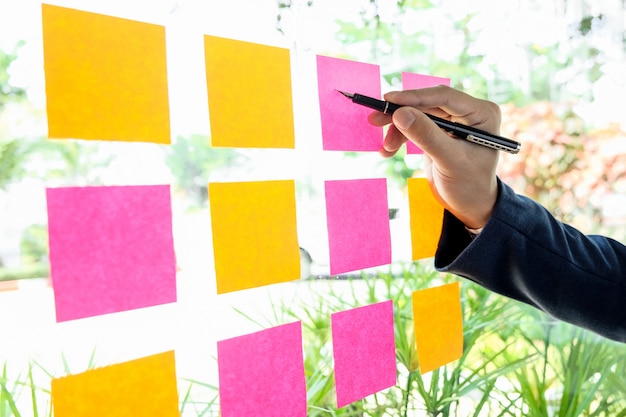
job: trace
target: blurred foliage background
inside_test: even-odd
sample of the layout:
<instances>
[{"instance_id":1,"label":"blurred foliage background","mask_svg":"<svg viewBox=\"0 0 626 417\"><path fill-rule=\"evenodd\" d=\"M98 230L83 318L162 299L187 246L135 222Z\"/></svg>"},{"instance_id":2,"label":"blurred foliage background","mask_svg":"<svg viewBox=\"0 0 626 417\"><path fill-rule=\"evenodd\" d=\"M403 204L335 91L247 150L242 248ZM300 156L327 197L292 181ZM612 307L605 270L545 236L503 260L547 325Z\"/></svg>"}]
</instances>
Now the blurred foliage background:
<instances>
[{"instance_id":1,"label":"blurred foliage background","mask_svg":"<svg viewBox=\"0 0 626 417\"><path fill-rule=\"evenodd\" d=\"M598 3L583 0L519 1L500 6L488 1L467 3L429 0L366 0L359 2L358 18L337 21L337 34L344 57L381 64L387 89L399 88L403 71L450 77L452 87L500 104L503 111L502 136L515 138L523 143L521 155L503 155L499 176L517 190L546 206L556 217L589 233L602 233L622 241L626 239L624 200L626 113L618 103L620 91L624 91L626 80L623 75L626 68L624 3L618 1ZM316 8L316 0L302 1L278 1L277 27L281 30L296 30L284 21L303 19L307 8ZM388 165L387 175L403 179L416 174L415 166L407 166L405 155L399 154Z\"/></svg>"},{"instance_id":2,"label":"blurred foliage background","mask_svg":"<svg viewBox=\"0 0 626 417\"><path fill-rule=\"evenodd\" d=\"M558 0L475 1L447 0L353 0L349 2L314 0L275 0L275 30L291 43L296 52L314 52L380 64L386 90L399 88L401 72L406 71L449 77L454 87L500 104L503 112L502 134L524 143L520 155L503 155L498 175L517 190L546 206L555 216L590 233L602 233L626 242L626 151L625 112L619 101L626 91L625 12L624 1ZM405 265L390 272L347 281L304 281L296 283L306 295L302 300L276 300L272 315L263 320L242 305L239 312L263 328L295 319L303 321L310 416L626 416L625 347L556 321L537 311L463 281L462 290L465 347L462 359L422 377L411 335L410 292L458 279L434 272L428 260ZM0 207L15 216L28 207L10 208L10 203L24 186L93 185L107 183L107 173L120 157L109 144L81 141L49 141L41 134L45 111L30 100L27 87L16 82L16 64L27 45L20 41L9 51L0 51ZM395 300L398 386L344 409L334 408L329 319L332 312L387 299ZM172 180L176 201L184 201L185 210L207 210L206 187L209 180L227 178L232 171L255 168L249 154L233 149L212 149L207 134L177 135L171 146L157 148ZM47 231L44 223L19 224L19 219L4 216L1 223L0 280L47 276ZM49 415L49 407L37 407L43 397L49 406L49 389L39 381L53 377L54 373L35 363L14 377L6 363L0 376L0 416ZM216 388L210 381L185 380L181 392L182 415L218 416ZM420 162L400 154L389 161L378 162L390 180L402 187L408 177L420 175ZM316 51L315 28L307 24L317 12L340 16L333 20L333 47ZM33 406L20 412L19 403Z\"/></svg>"}]
</instances>

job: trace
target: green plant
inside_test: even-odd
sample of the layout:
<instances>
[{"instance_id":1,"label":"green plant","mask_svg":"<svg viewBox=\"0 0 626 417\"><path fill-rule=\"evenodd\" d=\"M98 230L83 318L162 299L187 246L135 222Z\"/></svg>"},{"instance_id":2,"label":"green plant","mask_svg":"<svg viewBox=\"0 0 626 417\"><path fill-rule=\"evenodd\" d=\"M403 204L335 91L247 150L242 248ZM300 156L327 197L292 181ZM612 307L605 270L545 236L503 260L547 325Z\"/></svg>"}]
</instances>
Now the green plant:
<instances>
[{"instance_id":1,"label":"green plant","mask_svg":"<svg viewBox=\"0 0 626 417\"><path fill-rule=\"evenodd\" d=\"M7 365L6 362L3 366L3 370L2 375L0 379L0 417L6 417L12 415L19 415L17 408L15 397L16 395L14 388L8 385L10 381L7 376Z\"/></svg>"},{"instance_id":2,"label":"green plant","mask_svg":"<svg viewBox=\"0 0 626 417\"><path fill-rule=\"evenodd\" d=\"M494 365L507 352L512 342L494 343L501 335L509 332L508 326L519 319L519 312L512 308L509 301L474 284L464 282L461 287L461 300L464 312L464 348L462 356L455 362L437 369L426 375L421 375L418 369L411 369L407 363L402 364L408 373L403 393L405 399L404 412L396 415L407 416L411 412L417 410L428 416L451 416L466 415L467 410L472 410L473 415L479 415L493 406L491 399L498 379L537 360L535 355L528 355L510 360L501 366ZM458 279L446 275L445 280ZM408 318L412 327L412 319Z\"/></svg>"},{"instance_id":3,"label":"green plant","mask_svg":"<svg viewBox=\"0 0 626 417\"><path fill-rule=\"evenodd\" d=\"M557 322L534 308L498 295L470 282L462 281L461 296L464 325L464 351L458 360L424 375L420 373L414 339L411 294L415 291L457 280L455 276L439 274L424 262L405 265L401 270L348 280L313 280L293 283L298 286L295 298L276 300L271 316L258 318L240 309L239 312L263 328L295 320L302 321L305 355L305 374L307 382L308 416L335 416L404 417L422 415L430 417L475 416L514 416L525 415L541 417L600 416L626 415L626 387L623 376L626 371L626 347L564 323ZM394 302L397 373L397 385L344 408L337 408L334 402L334 383L330 320L331 313L390 299Z\"/></svg>"},{"instance_id":4,"label":"green plant","mask_svg":"<svg viewBox=\"0 0 626 417\"><path fill-rule=\"evenodd\" d=\"M91 141L59 140L49 140L41 138L32 143L30 152L30 174L35 177L46 178L48 186L55 184L63 186L70 185L99 185L103 182L102 177L107 167L115 160L116 155L107 150L106 144Z\"/></svg>"},{"instance_id":5,"label":"green plant","mask_svg":"<svg viewBox=\"0 0 626 417\"><path fill-rule=\"evenodd\" d=\"M46 263L37 263L19 267L4 267L0 268L0 281L8 281L26 279L37 278L41 278L48 277L50 273L49 269L49 265Z\"/></svg>"},{"instance_id":6,"label":"green plant","mask_svg":"<svg viewBox=\"0 0 626 417\"><path fill-rule=\"evenodd\" d=\"M218 415L217 405L218 395L217 393L218 389L216 386L192 379L185 379L184 381L188 383L185 393L181 401L180 408L181 416L191 415L199 417L210 417ZM198 392L199 389L203 391Z\"/></svg>"},{"instance_id":7,"label":"green plant","mask_svg":"<svg viewBox=\"0 0 626 417\"><path fill-rule=\"evenodd\" d=\"M34 224L29 226L23 231L20 243L20 247L22 258L22 262L25 264L29 264L47 262L48 254L48 230L46 225L38 224Z\"/></svg>"},{"instance_id":8,"label":"green plant","mask_svg":"<svg viewBox=\"0 0 626 417\"><path fill-rule=\"evenodd\" d=\"M439 274L426 263L405 264L400 271L380 273L374 276L362 275L360 279L338 280L314 280L298 282L297 298L275 302L272 316L258 319L240 309L239 312L262 327L298 320L302 322L309 416L368 416L372 417L421 415L436 416L448 416L463 415L460 410L467 406L468 398L480 394L481 401L471 401L471 406L477 412L492 405L488 399L497 379L522 367L535 360L537 355L529 355L511 361L502 367L493 364L506 353L508 346L504 343L495 351L490 350L491 340L498 339L500 332L516 319L520 311L510 308L509 301L471 283L463 283L462 287L465 327L464 333L465 345L463 356L458 361L424 376L419 373L413 330L412 305L411 296L414 291L456 280L453 276ZM332 313L389 299L393 300L398 381L396 386L344 408L337 408L334 402L334 383L330 320Z\"/></svg>"},{"instance_id":9,"label":"green plant","mask_svg":"<svg viewBox=\"0 0 626 417\"><path fill-rule=\"evenodd\" d=\"M19 41L14 47L12 52L7 53L0 49L0 110L11 101L17 101L26 97L26 91L22 88L16 87L10 84L10 73L9 69L12 63L17 59L19 50L25 45L25 41Z\"/></svg>"},{"instance_id":10,"label":"green plant","mask_svg":"<svg viewBox=\"0 0 626 417\"><path fill-rule=\"evenodd\" d=\"M615 386L614 379L623 379L623 359L626 349L623 345L606 340L594 334L568 324L555 321L544 314L524 306L528 310L524 316L533 318L520 326L516 336L521 342L522 350L510 350L505 357L505 363L523 352L532 352L540 358L533 366L517 369L508 379L514 386L513 391L519 396L514 402L528 416L536 417L614 416L626 408L626 394L620 385Z\"/></svg>"},{"instance_id":11,"label":"green plant","mask_svg":"<svg viewBox=\"0 0 626 417\"><path fill-rule=\"evenodd\" d=\"M8 368L6 363L4 363L0 380L0 417L48 417L52 416L52 409L50 399L50 390L40 386L35 383L33 363L29 363L26 375L19 375L14 379L10 379L8 375ZM26 402L22 402L22 395L28 395L28 413L24 410L18 409L18 405L26 404ZM43 410L40 404L42 401L46 404Z\"/></svg>"},{"instance_id":12,"label":"green plant","mask_svg":"<svg viewBox=\"0 0 626 417\"><path fill-rule=\"evenodd\" d=\"M178 137L167 150L166 163L175 179L177 187L190 195L194 204L200 207L206 206L208 202L208 183L215 175L233 168L241 169L247 161L246 157L237 149L211 147L210 137L202 135L191 135L187 137Z\"/></svg>"},{"instance_id":13,"label":"green plant","mask_svg":"<svg viewBox=\"0 0 626 417\"><path fill-rule=\"evenodd\" d=\"M540 203L559 219L589 233L603 234L619 239L626 237L622 228L605 214L603 205L611 195L621 194L626 187L626 153L611 151L626 133L618 126L610 126L603 129L592 129L567 106L546 102L539 102L520 108L512 105L502 106L503 116L502 135L510 137L517 137L523 144L523 159L503 154L497 174L517 191Z\"/></svg>"},{"instance_id":14,"label":"green plant","mask_svg":"<svg viewBox=\"0 0 626 417\"><path fill-rule=\"evenodd\" d=\"M23 162L25 161L25 153L20 141L18 140L5 140L0 137L0 189L4 189L13 181L22 177L24 174Z\"/></svg>"}]
</instances>

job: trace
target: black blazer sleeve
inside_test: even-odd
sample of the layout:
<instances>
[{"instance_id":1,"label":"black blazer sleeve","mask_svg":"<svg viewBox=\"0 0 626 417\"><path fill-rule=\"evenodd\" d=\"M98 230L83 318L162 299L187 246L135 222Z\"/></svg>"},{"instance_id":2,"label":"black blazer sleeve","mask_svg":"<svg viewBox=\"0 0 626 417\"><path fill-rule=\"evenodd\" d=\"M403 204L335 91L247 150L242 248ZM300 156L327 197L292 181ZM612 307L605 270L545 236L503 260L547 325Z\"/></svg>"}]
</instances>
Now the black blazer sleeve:
<instances>
[{"instance_id":1,"label":"black blazer sleeve","mask_svg":"<svg viewBox=\"0 0 626 417\"><path fill-rule=\"evenodd\" d=\"M595 235L585 235L572 227L558 221L543 207L530 199L517 195L505 183L499 182L499 196L491 218L480 234L473 240L460 221L447 211L444 215L443 228L435 258L435 267L440 271L453 273L467 278L493 291L536 307L557 318L591 330L611 339L626 342L626 247L618 242L609 238Z\"/></svg>"}]
</instances>

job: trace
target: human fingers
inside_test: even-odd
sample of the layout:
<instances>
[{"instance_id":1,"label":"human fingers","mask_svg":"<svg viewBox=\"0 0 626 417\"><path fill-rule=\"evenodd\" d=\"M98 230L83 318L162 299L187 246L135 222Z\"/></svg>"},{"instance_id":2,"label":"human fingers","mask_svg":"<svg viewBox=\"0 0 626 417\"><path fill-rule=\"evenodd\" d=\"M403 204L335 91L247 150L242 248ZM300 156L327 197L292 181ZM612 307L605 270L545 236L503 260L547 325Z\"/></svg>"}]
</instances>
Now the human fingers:
<instances>
[{"instance_id":1,"label":"human fingers","mask_svg":"<svg viewBox=\"0 0 626 417\"><path fill-rule=\"evenodd\" d=\"M396 154L401 147L408 139L393 125L390 126L386 134L382 145L379 152L383 157L387 158L391 157Z\"/></svg>"},{"instance_id":2,"label":"human fingers","mask_svg":"<svg viewBox=\"0 0 626 417\"><path fill-rule=\"evenodd\" d=\"M473 97L468 94L441 84L440 86L433 87L399 91L392 91L385 94L383 99L397 104L410 106L422 109L431 108L439 108L443 109L448 108L453 111L450 115L455 115L459 113L465 113L470 110L478 99Z\"/></svg>"},{"instance_id":3,"label":"human fingers","mask_svg":"<svg viewBox=\"0 0 626 417\"><path fill-rule=\"evenodd\" d=\"M421 89L389 92L385 96L385 100L401 105L414 107L433 115L446 118L453 121L480 128L498 135L501 117L500 110L496 104L486 100L479 99L458 90L443 85L435 87Z\"/></svg>"},{"instance_id":4,"label":"human fingers","mask_svg":"<svg viewBox=\"0 0 626 417\"><path fill-rule=\"evenodd\" d=\"M392 149L401 141L410 140L423 150L427 154L431 156L435 156L445 152L448 140L454 140L450 138L420 111L410 106L403 106L394 113L392 118L393 122L385 139L385 143Z\"/></svg>"},{"instance_id":5,"label":"human fingers","mask_svg":"<svg viewBox=\"0 0 626 417\"><path fill-rule=\"evenodd\" d=\"M379 152L381 156L388 158L394 156L400 148L406 141L406 137L399 132L396 127L391 124L388 129ZM392 116L381 112L376 111L367 116L370 124L381 127L388 125L392 122Z\"/></svg>"},{"instance_id":6,"label":"human fingers","mask_svg":"<svg viewBox=\"0 0 626 417\"><path fill-rule=\"evenodd\" d=\"M403 106L393 114L393 124L399 133L419 146L430 159L428 169L430 175L429 181L439 201L460 220L469 227L477 228L483 226L488 220L497 196L497 181L495 173L498 157L498 151L463 140L450 137L440 129L420 111L410 106Z\"/></svg>"},{"instance_id":7,"label":"human fingers","mask_svg":"<svg viewBox=\"0 0 626 417\"><path fill-rule=\"evenodd\" d=\"M374 111L368 115L368 122L373 125L376 126L381 127L391 123L392 119L391 115L383 113L378 111Z\"/></svg>"}]
</instances>

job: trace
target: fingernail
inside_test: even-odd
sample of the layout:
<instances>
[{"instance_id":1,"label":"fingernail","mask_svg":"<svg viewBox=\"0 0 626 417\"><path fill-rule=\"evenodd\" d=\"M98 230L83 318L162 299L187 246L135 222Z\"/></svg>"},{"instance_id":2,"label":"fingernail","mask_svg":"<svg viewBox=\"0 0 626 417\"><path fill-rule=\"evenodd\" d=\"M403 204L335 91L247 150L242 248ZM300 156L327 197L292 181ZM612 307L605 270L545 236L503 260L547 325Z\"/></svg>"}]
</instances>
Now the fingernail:
<instances>
[{"instance_id":1,"label":"fingernail","mask_svg":"<svg viewBox=\"0 0 626 417\"><path fill-rule=\"evenodd\" d=\"M395 126L401 129L406 129L410 127L413 123L415 121L415 117L412 112L408 109L398 109L393 116L393 121Z\"/></svg>"}]
</instances>

